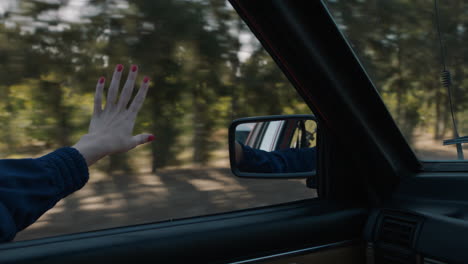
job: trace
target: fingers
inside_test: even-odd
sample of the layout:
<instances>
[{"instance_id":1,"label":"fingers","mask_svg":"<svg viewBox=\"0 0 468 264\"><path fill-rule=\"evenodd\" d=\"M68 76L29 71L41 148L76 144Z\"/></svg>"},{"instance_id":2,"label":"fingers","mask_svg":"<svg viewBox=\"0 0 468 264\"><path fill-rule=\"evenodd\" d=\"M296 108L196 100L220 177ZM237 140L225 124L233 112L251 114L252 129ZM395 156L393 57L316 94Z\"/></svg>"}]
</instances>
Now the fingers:
<instances>
[{"instance_id":1,"label":"fingers","mask_svg":"<svg viewBox=\"0 0 468 264\"><path fill-rule=\"evenodd\" d=\"M137 65L132 65L126 82L121 93L120 98L118 104L118 110L125 109L132 95L134 87L135 80L137 76L138 72L138 68Z\"/></svg>"},{"instance_id":2,"label":"fingers","mask_svg":"<svg viewBox=\"0 0 468 264\"><path fill-rule=\"evenodd\" d=\"M115 69L112 79L107 96L107 102L105 108L113 108L115 105L115 103L119 88L119 85L123 69L123 65L122 64L118 64Z\"/></svg>"},{"instance_id":3,"label":"fingers","mask_svg":"<svg viewBox=\"0 0 468 264\"><path fill-rule=\"evenodd\" d=\"M149 78L144 76L144 80L142 82L139 90L133 101L128 109L130 117L134 119L141 108L145 99L148 90L149 84Z\"/></svg>"},{"instance_id":4,"label":"fingers","mask_svg":"<svg viewBox=\"0 0 468 264\"><path fill-rule=\"evenodd\" d=\"M96 89L94 101L94 115L99 115L102 111L102 98L105 81L105 79L104 77L100 77L96 86Z\"/></svg>"},{"instance_id":5,"label":"fingers","mask_svg":"<svg viewBox=\"0 0 468 264\"><path fill-rule=\"evenodd\" d=\"M132 141L133 147L135 147L139 145L153 141L155 138L155 136L151 134L140 134L132 137Z\"/></svg>"}]
</instances>

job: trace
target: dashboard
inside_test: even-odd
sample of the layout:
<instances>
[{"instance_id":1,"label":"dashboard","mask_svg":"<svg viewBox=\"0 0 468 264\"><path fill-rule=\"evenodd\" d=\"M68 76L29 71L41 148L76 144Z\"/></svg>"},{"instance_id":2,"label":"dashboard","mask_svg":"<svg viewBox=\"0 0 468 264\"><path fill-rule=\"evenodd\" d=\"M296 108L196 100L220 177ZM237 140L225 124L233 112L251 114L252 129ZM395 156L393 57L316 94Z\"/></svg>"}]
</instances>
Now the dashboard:
<instances>
[{"instance_id":1,"label":"dashboard","mask_svg":"<svg viewBox=\"0 0 468 264\"><path fill-rule=\"evenodd\" d=\"M365 228L364 235L367 245L366 251L367 263L384 264L388 263L407 264L420 263L431 264L454 263L468 263L468 204L467 200L468 186L465 175L455 174L424 174L404 180L392 199L379 209L374 209L371 213ZM443 188L450 186L450 189Z\"/></svg>"}]
</instances>

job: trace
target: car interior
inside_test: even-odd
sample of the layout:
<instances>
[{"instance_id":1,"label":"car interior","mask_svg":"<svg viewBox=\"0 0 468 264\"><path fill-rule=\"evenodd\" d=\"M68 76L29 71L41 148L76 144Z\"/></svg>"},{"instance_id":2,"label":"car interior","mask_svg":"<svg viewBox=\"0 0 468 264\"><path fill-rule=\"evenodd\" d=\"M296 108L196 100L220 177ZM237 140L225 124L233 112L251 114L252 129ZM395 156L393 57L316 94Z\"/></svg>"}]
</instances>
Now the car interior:
<instances>
[{"instance_id":1,"label":"car interior","mask_svg":"<svg viewBox=\"0 0 468 264\"><path fill-rule=\"evenodd\" d=\"M0 263L246 263L302 264L313 263L366 263L371 264L468 263L468 165L463 162L423 162L418 159L403 136L362 65L323 1L247 0L228 0L247 24L313 111L317 120L317 175L307 178L307 185L318 189L318 198L265 207L156 223L115 228L0 245Z\"/></svg>"}]
</instances>

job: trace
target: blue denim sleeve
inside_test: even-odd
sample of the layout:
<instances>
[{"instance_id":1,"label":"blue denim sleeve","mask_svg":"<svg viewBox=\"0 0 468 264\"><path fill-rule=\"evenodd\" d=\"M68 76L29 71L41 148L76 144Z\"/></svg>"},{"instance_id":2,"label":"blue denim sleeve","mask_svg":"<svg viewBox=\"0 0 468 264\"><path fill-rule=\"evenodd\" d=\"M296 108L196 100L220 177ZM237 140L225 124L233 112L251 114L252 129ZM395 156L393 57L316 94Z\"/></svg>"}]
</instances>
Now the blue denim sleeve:
<instances>
[{"instance_id":1,"label":"blue denim sleeve","mask_svg":"<svg viewBox=\"0 0 468 264\"><path fill-rule=\"evenodd\" d=\"M66 196L83 187L88 180L89 176L88 168L86 162L80 153L76 149L69 147L64 147L39 158L33 159L6 159L0 160L0 242L11 241L17 233L33 223L44 213L51 208L61 199Z\"/></svg>"},{"instance_id":2,"label":"blue denim sleeve","mask_svg":"<svg viewBox=\"0 0 468 264\"><path fill-rule=\"evenodd\" d=\"M239 165L238 164L240 170L245 172L268 173L281 173L304 172L316 170L316 148L301 148L299 149L291 148L283 150L269 152L252 148L241 144L243 151L243 158Z\"/></svg>"}]
</instances>

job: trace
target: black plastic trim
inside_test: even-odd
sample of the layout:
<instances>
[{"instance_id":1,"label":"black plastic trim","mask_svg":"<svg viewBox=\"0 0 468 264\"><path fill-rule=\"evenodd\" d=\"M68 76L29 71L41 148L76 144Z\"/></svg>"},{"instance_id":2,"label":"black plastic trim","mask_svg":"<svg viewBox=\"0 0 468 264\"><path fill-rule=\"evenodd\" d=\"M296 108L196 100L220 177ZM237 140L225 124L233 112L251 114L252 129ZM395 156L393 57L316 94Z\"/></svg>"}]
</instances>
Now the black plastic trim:
<instances>
[{"instance_id":1,"label":"black plastic trim","mask_svg":"<svg viewBox=\"0 0 468 264\"><path fill-rule=\"evenodd\" d=\"M459 161L422 161L422 171L433 172L468 172L468 160L463 162Z\"/></svg>"}]
</instances>

